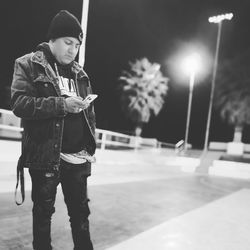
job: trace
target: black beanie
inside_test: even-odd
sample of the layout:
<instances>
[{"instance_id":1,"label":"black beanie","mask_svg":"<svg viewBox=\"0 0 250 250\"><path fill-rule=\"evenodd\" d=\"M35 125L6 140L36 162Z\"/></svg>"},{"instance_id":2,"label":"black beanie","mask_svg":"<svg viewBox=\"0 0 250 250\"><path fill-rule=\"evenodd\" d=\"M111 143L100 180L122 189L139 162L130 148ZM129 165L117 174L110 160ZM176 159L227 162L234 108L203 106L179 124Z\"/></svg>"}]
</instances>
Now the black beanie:
<instances>
[{"instance_id":1,"label":"black beanie","mask_svg":"<svg viewBox=\"0 0 250 250\"><path fill-rule=\"evenodd\" d=\"M49 27L47 36L48 40L63 37L73 37L77 39L82 43L83 35L81 25L75 16L69 12L65 10L61 10L52 20Z\"/></svg>"}]
</instances>

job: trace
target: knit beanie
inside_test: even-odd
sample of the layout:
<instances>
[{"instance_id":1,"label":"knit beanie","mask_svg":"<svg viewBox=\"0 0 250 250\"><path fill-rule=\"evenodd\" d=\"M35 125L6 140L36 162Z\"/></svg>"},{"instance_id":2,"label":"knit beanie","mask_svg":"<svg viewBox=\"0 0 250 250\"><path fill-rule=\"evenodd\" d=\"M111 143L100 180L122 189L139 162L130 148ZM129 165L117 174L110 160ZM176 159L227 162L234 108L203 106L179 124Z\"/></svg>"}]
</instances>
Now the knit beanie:
<instances>
[{"instance_id":1,"label":"knit beanie","mask_svg":"<svg viewBox=\"0 0 250 250\"><path fill-rule=\"evenodd\" d=\"M53 39L64 37L73 37L79 40L80 43L82 43L83 35L81 25L75 16L66 10L62 10L57 14L55 15L50 24L47 35L48 40Z\"/></svg>"}]
</instances>

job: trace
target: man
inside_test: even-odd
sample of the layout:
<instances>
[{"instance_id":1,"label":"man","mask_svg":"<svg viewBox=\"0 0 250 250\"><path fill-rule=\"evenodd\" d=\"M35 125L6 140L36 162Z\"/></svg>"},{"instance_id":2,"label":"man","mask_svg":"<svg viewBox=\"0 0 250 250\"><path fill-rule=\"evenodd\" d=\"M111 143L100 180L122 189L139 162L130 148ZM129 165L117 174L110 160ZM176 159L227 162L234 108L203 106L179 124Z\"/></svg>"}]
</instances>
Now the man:
<instances>
[{"instance_id":1,"label":"man","mask_svg":"<svg viewBox=\"0 0 250 250\"><path fill-rule=\"evenodd\" d=\"M11 106L15 115L21 117L24 130L22 141L22 154L18 163L18 177L23 177L23 167L29 168L32 184L33 218L33 248L37 250L47 250L52 249L51 242L51 217L55 210L54 206L58 184L61 183L62 189L70 220L74 245L74 249L88 250L93 248L90 237L88 217L90 213L87 194L87 178L91 173L91 164L94 160L94 155L96 147L95 136L95 118L93 103L89 104L82 100L92 92L88 77L78 63L74 61L82 41L82 30L79 21L69 11L61 10L52 20L48 32L48 38L49 42L38 45L36 51L16 59L11 90Z\"/></svg>"}]
</instances>

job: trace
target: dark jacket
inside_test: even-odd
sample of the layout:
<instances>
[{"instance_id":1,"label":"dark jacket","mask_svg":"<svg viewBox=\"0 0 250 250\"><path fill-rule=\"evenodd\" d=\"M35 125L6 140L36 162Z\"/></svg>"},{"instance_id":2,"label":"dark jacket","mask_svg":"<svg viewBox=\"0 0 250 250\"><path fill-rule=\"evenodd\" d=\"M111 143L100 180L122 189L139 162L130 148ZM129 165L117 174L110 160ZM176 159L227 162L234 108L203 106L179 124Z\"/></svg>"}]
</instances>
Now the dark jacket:
<instances>
[{"instance_id":1,"label":"dark jacket","mask_svg":"<svg viewBox=\"0 0 250 250\"><path fill-rule=\"evenodd\" d=\"M56 170L59 168L64 122L64 118L66 115L64 99L60 94L60 90L58 84L58 80L55 73L47 60L43 51L35 51L37 52L28 54L16 59L12 84L11 89L11 105L14 114L22 119L22 124L24 131L22 141L22 166L30 168ZM92 93L91 87L88 76L77 62L74 62L71 69L75 77L75 82L78 88L80 96L84 98L90 93ZM95 117L93 103L88 109L83 112L84 117L88 126L91 140L86 149L89 154L93 155L96 149L95 134Z\"/></svg>"}]
</instances>

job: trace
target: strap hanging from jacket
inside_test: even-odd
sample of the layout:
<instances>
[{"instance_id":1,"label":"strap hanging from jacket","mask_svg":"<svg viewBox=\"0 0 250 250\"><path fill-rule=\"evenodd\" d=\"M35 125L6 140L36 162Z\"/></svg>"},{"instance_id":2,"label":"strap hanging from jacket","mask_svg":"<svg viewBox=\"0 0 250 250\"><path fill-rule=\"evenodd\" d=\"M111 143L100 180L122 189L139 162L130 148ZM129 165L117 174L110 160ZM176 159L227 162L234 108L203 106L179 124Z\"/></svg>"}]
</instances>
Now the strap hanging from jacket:
<instances>
[{"instance_id":1,"label":"strap hanging from jacket","mask_svg":"<svg viewBox=\"0 0 250 250\"><path fill-rule=\"evenodd\" d=\"M15 202L17 205L21 205L24 202L25 198L25 193L24 176L23 159L23 155L21 155L18 161L17 168L17 179L15 191ZM17 194L19 183L20 180L20 186L21 198L21 202L18 202L17 199Z\"/></svg>"}]
</instances>

